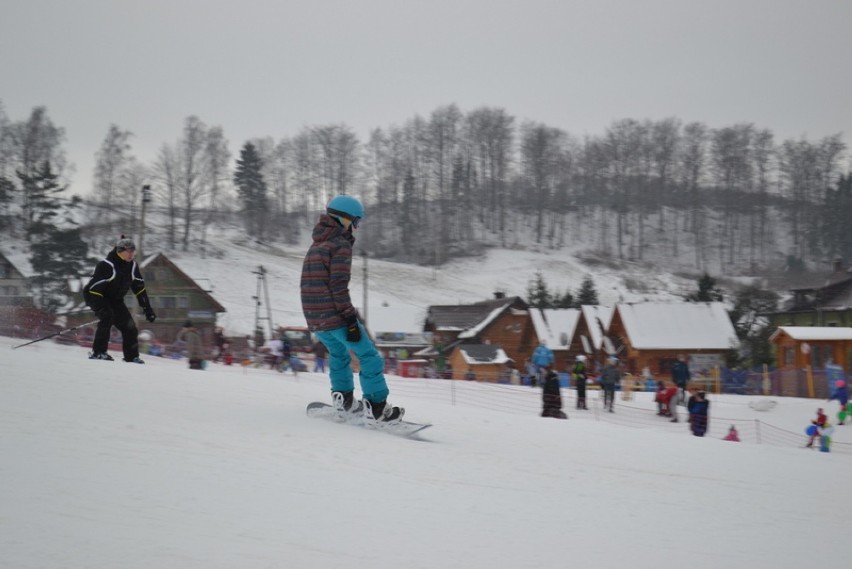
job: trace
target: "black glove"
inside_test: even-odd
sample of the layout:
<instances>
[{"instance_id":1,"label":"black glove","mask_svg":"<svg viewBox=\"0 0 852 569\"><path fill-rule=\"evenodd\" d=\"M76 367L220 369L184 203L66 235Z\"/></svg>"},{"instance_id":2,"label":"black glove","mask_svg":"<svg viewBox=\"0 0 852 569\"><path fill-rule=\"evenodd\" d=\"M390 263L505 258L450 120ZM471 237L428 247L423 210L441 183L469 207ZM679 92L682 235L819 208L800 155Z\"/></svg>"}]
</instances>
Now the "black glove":
<instances>
[{"instance_id":1,"label":"black glove","mask_svg":"<svg viewBox=\"0 0 852 569\"><path fill-rule=\"evenodd\" d=\"M346 331L346 337L348 342L356 343L360 341L361 337L361 332L358 323L357 317L352 316L346 319L347 328Z\"/></svg>"},{"instance_id":2,"label":"black glove","mask_svg":"<svg viewBox=\"0 0 852 569\"><path fill-rule=\"evenodd\" d=\"M148 322L152 323L156 320L156 316L153 310L150 306L148 306L143 308L143 310L145 317Z\"/></svg>"}]
</instances>

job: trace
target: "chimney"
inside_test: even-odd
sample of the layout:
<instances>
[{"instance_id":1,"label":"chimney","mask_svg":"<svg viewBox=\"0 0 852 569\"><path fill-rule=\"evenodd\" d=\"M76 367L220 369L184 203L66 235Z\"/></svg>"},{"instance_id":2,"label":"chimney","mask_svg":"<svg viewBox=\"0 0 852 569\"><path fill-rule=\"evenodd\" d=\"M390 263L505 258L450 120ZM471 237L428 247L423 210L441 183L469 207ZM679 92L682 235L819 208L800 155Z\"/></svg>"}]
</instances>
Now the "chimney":
<instances>
[{"instance_id":1,"label":"chimney","mask_svg":"<svg viewBox=\"0 0 852 569\"><path fill-rule=\"evenodd\" d=\"M837 257L834 259L833 266L833 271L834 273L838 273L843 272L843 260L841 257Z\"/></svg>"},{"instance_id":2,"label":"chimney","mask_svg":"<svg viewBox=\"0 0 852 569\"><path fill-rule=\"evenodd\" d=\"M496 300L500 300L505 298L505 292L501 291L496 291L493 293Z\"/></svg>"}]
</instances>

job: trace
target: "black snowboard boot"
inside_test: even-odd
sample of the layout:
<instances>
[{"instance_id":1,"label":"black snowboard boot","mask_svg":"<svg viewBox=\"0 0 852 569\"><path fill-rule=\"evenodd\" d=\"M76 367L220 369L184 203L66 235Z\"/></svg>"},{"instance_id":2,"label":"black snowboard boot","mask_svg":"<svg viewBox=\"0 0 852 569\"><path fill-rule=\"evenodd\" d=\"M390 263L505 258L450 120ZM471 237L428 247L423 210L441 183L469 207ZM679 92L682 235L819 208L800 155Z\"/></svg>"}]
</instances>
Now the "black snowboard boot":
<instances>
[{"instance_id":1,"label":"black snowboard boot","mask_svg":"<svg viewBox=\"0 0 852 569\"><path fill-rule=\"evenodd\" d=\"M371 402L365 399L364 402L365 410L365 414L368 420L372 420L378 422L391 422L400 421L404 413L404 409L388 405L387 401L379 402Z\"/></svg>"},{"instance_id":2,"label":"black snowboard boot","mask_svg":"<svg viewBox=\"0 0 852 569\"><path fill-rule=\"evenodd\" d=\"M89 359L98 360L102 360L113 361L113 359L108 353L104 352L93 352L89 354Z\"/></svg>"},{"instance_id":3,"label":"black snowboard boot","mask_svg":"<svg viewBox=\"0 0 852 569\"><path fill-rule=\"evenodd\" d=\"M363 412L363 403L359 400L355 400L353 391L347 391L345 392L332 392L333 406L338 412L343 413L359 414Z\"/></svg>"}]
</instances>

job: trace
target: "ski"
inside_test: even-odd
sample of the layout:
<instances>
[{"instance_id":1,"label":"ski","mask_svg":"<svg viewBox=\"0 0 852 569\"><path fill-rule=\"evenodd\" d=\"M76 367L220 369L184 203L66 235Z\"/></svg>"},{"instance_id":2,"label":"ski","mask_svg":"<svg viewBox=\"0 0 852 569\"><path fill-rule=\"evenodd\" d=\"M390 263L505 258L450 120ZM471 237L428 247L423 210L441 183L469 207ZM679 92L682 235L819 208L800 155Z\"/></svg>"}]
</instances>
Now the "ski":
<instances>
[{"instance_id":1,"label":"ski","mask_svg":"<svg viewBox=\"0 0 852 569\"><path fill-rule=\"evenodd\" d=\"M422 431L432 426L432 423L424 424L401 420L387 423L367 421L362 414L339 413L331 404L316 401L309 403L306 408L306 413L309 417L326 419L334 422L352 425L379 431L406 438L414 438Z\"/></svg>"}]
</instances>

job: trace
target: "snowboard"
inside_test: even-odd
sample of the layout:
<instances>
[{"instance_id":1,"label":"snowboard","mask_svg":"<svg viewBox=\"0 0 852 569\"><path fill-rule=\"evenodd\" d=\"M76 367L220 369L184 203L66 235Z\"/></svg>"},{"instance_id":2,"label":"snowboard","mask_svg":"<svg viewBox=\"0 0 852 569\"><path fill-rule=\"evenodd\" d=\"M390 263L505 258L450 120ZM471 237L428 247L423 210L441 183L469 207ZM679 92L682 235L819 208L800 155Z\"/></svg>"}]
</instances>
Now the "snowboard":
<instances>
[{"instance_id":1,"label":"snowboard","mask_svg":"<svg viewBox=\"0 0 852 569\"><path fill-rule=\"evenodd\" d=\"M309 403L306 408L306 414L310 417L326 419L334 422L352 425L379 431L406 438L415 438L422 431L432 426L431 423L425 424L406 421L403 420L389 423L378 422L374 423L369 423L364 419L362 415L349 415L342 417L336 412L333 406L327 403L317 401Z\"/></svg>"}]
</instances>

